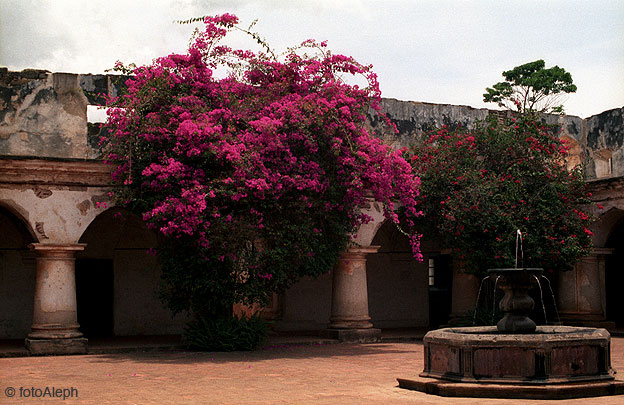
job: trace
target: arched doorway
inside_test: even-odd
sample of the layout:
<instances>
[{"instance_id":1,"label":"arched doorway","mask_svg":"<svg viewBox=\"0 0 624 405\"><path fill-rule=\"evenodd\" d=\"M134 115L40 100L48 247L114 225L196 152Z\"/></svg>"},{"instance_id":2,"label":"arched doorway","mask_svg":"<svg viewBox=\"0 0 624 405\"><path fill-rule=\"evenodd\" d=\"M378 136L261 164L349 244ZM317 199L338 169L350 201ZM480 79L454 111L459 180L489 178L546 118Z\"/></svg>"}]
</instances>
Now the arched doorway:
<instances>
[{"instance_id":1,"label":"arched doorway","mask_svg":"<svg viewBox=\"0 0 624 405\"><path fill-rule=\"evenodd\" d=\"M624 302L621 295L621 287L624 282L624 212L620 211L618 217L614 222L605 245L605 247L612 249L611 254L606 256L605 269L605 278L606 314L607 320L614 322L618 327L624 327Z\"/></svg>"},{"instance_id":2,"label":"arched doorway","mask_svg":"<svg viewBox=\"0 0 624 405\"><path fill-rule=\"evenodd\" d=\"M381 246L378 252L367 256L367 276L369 307L369 312L374 326L380 328L427 327L429 323L429 305L428 266L427 258L421 263L414 260L408 238L398 231L395 225L390 222L385 222L378 230L371 244Z\"/></svg>"},{"instance_id":3,"label":"arched doorway","mask_svg":"<svg viewBox=\"0 0 624 405\"><path fill-rule=\"evenodd\" d=\"M160 271L156 258L152 252L157 246L157 235L148 229L141 219L126 211L112 208L97 216L80 238L80 242L87 244L85 250L76 254L76 286L78 321L81 326L81 331L88 337L178 334L182 332L185 321L183 316L174 317L159 298L158 293L160 286Z\"/></svg>"},{"instance_id":4,"label":"arched doorway","mask_svg":"<svg viewBox=\"0 0 624 405\"><path fill-rule=\"evenodd\" d=\"M29 250L28 245L36 241L25 222L7 208L0 206L0 259L0 339L22 339L30 332L32 322L36 268L35 254Z\"/></svg>"}]
</instances>

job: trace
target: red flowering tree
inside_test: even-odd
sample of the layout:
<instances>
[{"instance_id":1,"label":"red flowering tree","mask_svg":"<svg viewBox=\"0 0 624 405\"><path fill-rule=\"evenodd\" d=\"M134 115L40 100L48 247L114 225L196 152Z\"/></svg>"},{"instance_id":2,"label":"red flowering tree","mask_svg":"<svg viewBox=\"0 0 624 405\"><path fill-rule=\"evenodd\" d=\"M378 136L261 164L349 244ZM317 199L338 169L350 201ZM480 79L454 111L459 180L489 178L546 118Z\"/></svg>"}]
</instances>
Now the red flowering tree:
<instances>
[{"instance_id":1,"label":"red flowering tree","mask_svg":"<svg viewBox=\"0 0 624 405\"><path fill-rule=\"evenodd\" d=\"M522 231L524 259L518 258L518 266L544 267L549 272L568 269L582 256L588 254L591 244L590 218L580 207L591 204L580 166L569 172L564 163L567 153L566 146L557 136L557 129L545 125L531 115L520 115L516 118L500 119L491 116L470 132L443 128L433 133L420 144L413 148L411 162L422 181L421 194L424 224L430 233L437 233L444 246L452 247L456 256L467 271L482 275L489 268L515 266L516 230Z\"/></svg>"},{"instance_id":2,"label":"red flowering tree","mask_svg":"<svg viewBox=\"0 0 624 405\"><path fill-rule=\"evenodd\" d=\"M110 152L107 160L115 166L114 180L123 185L116 192L117 200L142 216L148 226L164 236L159 252L165 282L164 295L173 311L188 311L200 318L230 315L233 302L264 303L273 291L283 290L302 277L327 273L350 242L350 235L363 223L371 220L358 209L371 197L384 204L386 217L398 223L394 204L400 204L407 213L404 226L412 226L419 212L416 206L420 181L400 154L369 135L364 126L367 109L379 109L380 91L373 71L349 57L330 53L325 44L308 40L279 60L269 53L235 50L219 43L238 22L236 16L226 15L205 18L205 29L194 37L186 55L173 54L133 70L126 94L112 101L109 112ZM365 78L364 89L347 81L354 76ZM412 235L414 254L419 255L417 235Z\"/></svg>"}]
</instances>

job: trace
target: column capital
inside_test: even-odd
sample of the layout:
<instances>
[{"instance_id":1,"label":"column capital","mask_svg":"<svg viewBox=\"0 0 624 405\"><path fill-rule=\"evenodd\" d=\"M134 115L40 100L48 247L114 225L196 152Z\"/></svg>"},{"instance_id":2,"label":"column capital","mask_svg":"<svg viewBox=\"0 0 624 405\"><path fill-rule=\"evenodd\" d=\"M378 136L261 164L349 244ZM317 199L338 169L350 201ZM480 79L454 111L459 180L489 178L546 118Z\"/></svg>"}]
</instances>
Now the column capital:
<instances>
[{"instance_id":1,"label":"column capital","mask_svg":"<svg viewBox=\"0 0 624 405\"><path fill-rule=\"evenodd\" d=\"M377 245L373 245L371 246L357 246L349 247L346 251L341 254L344 255L359 255L364 256L368 254L378 253L377 252L382 247Z\"/></svg>"},{"instance_id":2,"label":"column capital","mask_svg":"<svg viewBox=\"0 0 624 405\"><path fill-rule=\"evenodd\" d=\"M28 247L33 251L37 253L37 260L53 259L52 258L58 259L73 260L76 253L84 249L88 245L84 243L31 243Z\"/></svg>"},{"instance_id":3,"label":"column capital","mask_svg":"<svg viewBox=\"0 0 624 405\"><path fill-rule=\"evenodd\" d=\"M77 252L83 250L88 245L85 243L31 243L28 247L32 250L40 252Z\"/></svg>"}]
</instances>

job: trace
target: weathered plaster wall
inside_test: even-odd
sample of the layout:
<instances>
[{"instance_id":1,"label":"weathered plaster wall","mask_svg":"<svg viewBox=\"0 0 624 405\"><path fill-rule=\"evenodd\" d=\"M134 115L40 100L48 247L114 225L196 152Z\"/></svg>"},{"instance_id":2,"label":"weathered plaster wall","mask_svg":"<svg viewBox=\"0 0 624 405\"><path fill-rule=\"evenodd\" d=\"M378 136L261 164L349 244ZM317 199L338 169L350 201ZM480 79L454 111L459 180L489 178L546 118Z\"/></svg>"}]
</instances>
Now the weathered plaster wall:
<instances>
[{"instance_id":1,"label":"weathered plaster wall","mask_svg":"<svg viewBox=\"0 0 624 405\"><path fill-rule=\"evenodd\" d=\"M123 87L123 77L112 75L83 75L67 73L52 73L42 70L26 70L19 72L10 72L5 68L0 68L0 155L82 159L94 159L100 157L98 129L87 127L87 105L101 105L105 102L101 94L116 96Z\"/></svg>"},{"instance_id":2,"label":"weathered plaster wall","mask_svg":"<svg viewBox=\"0 0 624 405\"><path fill-rule=\"evenodd\" d=\"M392 146L397 148L410 145L418 141L423 134L445 125L450 128L462 128L471 129L476 121L485 119L490 110L485 109L478 109L466 106L449 105L407 101L386 98L382 100L381 106L384 112L397 127L398 134L393 134L384 124L377 114L369 114L370 127L377 137L381 137Z\"/></svg>"},{"instance_id":3,"label":"weathered plaster wall","mask_svg":"<svg viewBox=\"0 0 624 405\"><path fill-rule=\"evenodd\" d=\"M562 127L560 137L567 141L570 151L568 165L572 167L583 162L586 168L586 176L588 180L624 175L624 107L603 112L585 119L573 116L544 115L541 119L550 124L558 124ZM375 114L370 114L370 128L374 133L396 148L414 144L427 132L445 125L450 128L472 129L478 120L483 120L489 113L502 114L501 112L464 106L435 104L391 99L383 99L381 107L398 129L398 134L394 134L384 126L380 118Z\"/></svg>"},{"instance_id":4,"label":"weathered plaster wall","mask_svg":"<svg viewBox=\"0 0 624 405\"><path fill-rule=\"evenodd\" d=\"M581 142L587 163L587 178L592 179L624 176L624 107L606 111L602 113L591 117L583 121L584 127L584 137Z\"/></svg>"},{"instance_id":5,"label":"weathered plaster wall","mask_svg":"<svg viewBox=\"0 0 624 405\"><path fill-rule=\"evenodd\" d=\"M116 96L123 90L127 76L111 75L86 75L63 73L52 73L40 70L26 70L19 72L10 72L5 68L0 68L0 156L20 156L85 159L101 159L101 152L98 144L100 133L98 126L88 125L86 115L87 105L104 105L104 95ZM543 116L545 122L561 124L562 130L561 136L569 142L572 155L569 161L571 166L584 162L586 166L587 179L605 178L624 175L624 107L607 111L585 119L573 116ZM382 108L400 132L396 135L383 126L379 117L371 112L369 119L369 129L394 147L406 146L417 142L424 133L443 125L453 128L460 127L470 130L477 120L483 120L489 113L502 114L495 111L464 106L382 99Z\"/></svg>"},{"instance_id":6,"label":"weathered plaster wall","mask_svg":"<svg viewBox=\"0 0 624 405\"><path fill-rule=\"evenodd\" d=\"M104 205L109 199L107 182L110 177L109 168L97 162L90 161L86 162L69 161L59 162L35 159L0 159L0 203L14 211L19 213L32 231L36 242L61 244L76 243L91 221L105 209Z\"/></svg>"},{"instance_id":7,"label":"weathered plaster wall","mask_svg":"<svg viewBox=\"0 0 624 405\"><path fill-rule=\"evenodd\" d=\"M371 114L369 119L371 128L377 136L381 136L389 143L397 147L407 146L416 142L426 133L444 125L450 128L460 128L468 130L473 129L477 121L483 120L490 114L505 115L505 112L459 105L436 104L411 101L404 101L393 99L383 99L381 105L384 112L396 126L399 133L394 135L384 126L380 118L375 114ZM567 137L577 142L583 142L582 124L584 120L575 116L544 115L541 119L550 124L559 124L562 128L562 135Z\"/></svg>"},{"instance_id":8,"label":"weathered plaster wall","mask_svg":"<svg viewBox=\"0 0 624 405\"><path fill-rule=\"evenodd\" d=\"M86 113L87 99L79 85L78 75L61 73L49 74L43 71L25 71L20 73L0 71L0 101L2 108L0 112L0 155L76 158L90 158L90 153L86 143L87 135Z\"/></svg>"}]
</instances>

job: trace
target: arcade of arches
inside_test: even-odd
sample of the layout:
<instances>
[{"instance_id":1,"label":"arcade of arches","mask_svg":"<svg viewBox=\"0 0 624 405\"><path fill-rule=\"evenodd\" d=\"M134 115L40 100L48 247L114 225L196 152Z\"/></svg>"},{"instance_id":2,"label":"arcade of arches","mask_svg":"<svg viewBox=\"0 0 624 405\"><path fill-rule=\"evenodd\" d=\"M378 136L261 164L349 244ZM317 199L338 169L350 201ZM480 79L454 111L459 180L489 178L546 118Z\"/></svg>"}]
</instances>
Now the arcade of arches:
<instances>
[{"instance_id":1,"label":"arcade of arches","mask_svg":"<svg viewBox=\"0 0 624 405\"><path fill-rule=\"evenodd\" d=\"M137 218L127 214L118 220L116 208L107 207L110 171L101 161L98 126L88 122L87 107L103 103L98 94L118 95L124 80L108 75L82 75L30 69L15 73L0 67L0 253L0 339L26 339L26 345L33 353L85 353L89 337L181 333L185 317L172 315L158 298L159 270L153 258L145 253L157 240ZM276 330L324 330L327 335L341 339L377 339L381 328L437 327L474 309L479 281L458 271L458 265L433 241L423 241L424 262L412 261L406 239L389 225L383 223L379 208L372 202L368 210L375 220L359 229L357 241L360 247L345 253L332 273L315 279L302 280L284 293L275 296L273 305L262 311L274 320ZM569 116L544 116L545 121L559 124L572 154L568 164L585 163L593 199L605 208L594 213L601 219L593 226L595 250L572 271L563 273L557 282L557 303L563 322L624 326L624 303L614 290L624 278L624 108L616 108L588 118ZM370 128L394 148L406 146L426 130L444 125L470 128L476 120L485 118L491 111L469 107L382 99L382 107L401 132L386 134L379 127L379 117L369 117Z\"/></svg>"},{"instance_id":2,"label":"arcade of arches","mask_svg":"<svg viewBox=\"0 0 624 405\"><path fill-rule=\"evenodd\" d=\"M2 281L0 339L25 338L27 347L34 353L86 353L88 338L133 335L180 334L186 321L183 315L173 316L158 298L160 274L155 258L147 252L157 244L156 235L147 229L139 218L115 208L107 207L108 168L98 161L19 159L1 159L0 164L0 229L2 233L0 277ZM325 330L326 334L341 339L378 339L381 327L427 327L429 320L427 265L412 260L408 241L390 225L383 223L382 209L373 201L367 211L375 220L361 227L356 241L359 246L345 253L332 273L314 280L303 280L276 298L277 305L264 311L276 320L276 330Z\"/></svg>"},{"instance_id":3,"label":"arcade of arches","mask_svg":"<svg viewBox=\"0 0 624 405\"><path fill-rule=\"evenodd\" d=\"M99 162L12 160L0 160L0 168L5 175L0 176L0 231L3 236L0 240L0 339L26 338L27 348L36 353L84 353L87 349L87 338L105 336L180 334L186 321L183 315L173 316L158 298L159 268L148 250L156 245L156 237L138 218L105 205L107 197L106 178L108 169ZM425 260L420 264L411 258L408 240L390 224L383 223L379 208L373 202L368 212L376 219L359 230L357 241L361 247L346 253L332 273L317 279L304 279L276 298L273 307L265 309L266 315L272 317L278 330L324 330L326 335L342 339L373 339L379 336L379 328L436 327L470 310L475 302L477 280L458 271L443 250L426 240L423 245ZM592 255L582 260L573 271L564 273L559 281L558 307L564 322L624 326L624 305L612 288L624 280L624 179L592 181L593 198L604 206L594 227L595 247Z\"/></svg>"}]
</instances>

